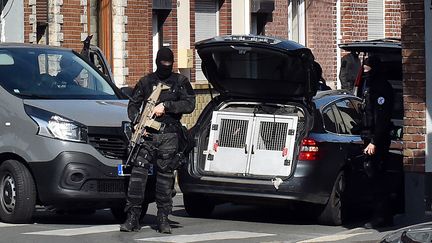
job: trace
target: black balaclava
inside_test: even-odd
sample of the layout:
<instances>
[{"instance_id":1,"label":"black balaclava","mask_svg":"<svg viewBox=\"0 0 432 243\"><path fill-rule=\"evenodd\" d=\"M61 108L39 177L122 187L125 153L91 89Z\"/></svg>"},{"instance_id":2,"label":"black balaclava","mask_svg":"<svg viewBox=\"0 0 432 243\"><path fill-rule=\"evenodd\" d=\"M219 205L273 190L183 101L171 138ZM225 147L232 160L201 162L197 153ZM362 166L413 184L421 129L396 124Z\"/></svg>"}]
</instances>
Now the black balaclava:
<instances>
[{"instance_id":1,"label":"black balaclava","mask_svg":"<svg viewBox=\"0 0 432 243\"><path fill-rule=\"evenodd\" d=\"M382 71L381 68L381 62L379 58L380 57L375 56L371 56L364 60L364 65L367 65L372 68L371 69L367 74L369 77L373 77L378 76L378 74Z\"/></svg>"},{"instance_id":2,"label":"black balaclava","mask_svg":"<svg viewBox=\"0 0 432 243\"><path fill-rule=\"evenodd\" d=\"M155 73L161 80L166 79L171 75L173 67L174 57L173 53L169 48L165 47L164 47L159 50L157 54L156 61L157 69ZM161 61L168 61L172 63L171 65L167 66L162 64Z\"/></svg>"}]
</instances>

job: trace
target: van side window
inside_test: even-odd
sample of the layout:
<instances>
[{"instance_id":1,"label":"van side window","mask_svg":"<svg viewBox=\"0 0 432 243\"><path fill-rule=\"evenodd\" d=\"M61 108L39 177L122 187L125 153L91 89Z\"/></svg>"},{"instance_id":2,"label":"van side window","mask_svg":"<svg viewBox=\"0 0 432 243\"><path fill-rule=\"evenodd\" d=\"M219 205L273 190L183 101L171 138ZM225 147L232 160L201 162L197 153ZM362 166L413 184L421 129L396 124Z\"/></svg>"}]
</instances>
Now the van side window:
<instances>
[{"instance_id":1,"label":"van side window","mask_svg":"<svg viewBox=\"0 0 432 243\"><path fill-rule=\"evenodd\" d=\"M322 114L325 131L326 130L330 132L337 133L335 121L336 120L334 115L333 110L331 106L327 106L323 111Z\"/></svg>"}]
</instances>

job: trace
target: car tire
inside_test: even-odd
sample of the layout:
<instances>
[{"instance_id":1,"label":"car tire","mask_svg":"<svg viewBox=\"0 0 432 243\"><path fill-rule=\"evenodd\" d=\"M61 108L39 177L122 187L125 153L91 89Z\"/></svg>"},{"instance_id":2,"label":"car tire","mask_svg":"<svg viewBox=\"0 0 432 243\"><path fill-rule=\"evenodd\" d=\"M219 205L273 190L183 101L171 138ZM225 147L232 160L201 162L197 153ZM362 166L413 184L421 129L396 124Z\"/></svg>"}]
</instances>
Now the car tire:
<instances>
[{"instance_id":1,"label":"car tire","mask_svg":"<svg viewBox=\"0 0 432 243\"><path fill-rule=\"evenodd\" d=\"M124 211L125 208L123 207L113 207L112 209L111 207L111 212L116 220L119 222L123 223L126 219L127 217L127 212ZM144 217L147 213L149 204L147 203L143 203L140 217L140 222L142 221Z\"/></svg>"},{"instance_id":2,"label":"car tire","mask_svg":"<svg viewBox=\"0 0 432 243\"><path fill-rule=\"evenodd\" d=\"M345 180L345 175L342 170L338 175L333 186L331 194L327 203L322 211L318 217L318 223L326 225L341 225L343 221L344 213L344 202Z\"/></svg>"},{"instance_id":3,"label":"car tire","mask_svg":"<svg viewBox=\"0 0 432 243\"><path fill-rule=\"evenodd\" d=\"M29 223L31 220L35 209L36 199L36 187L32 176L28 169L21 163L15 160L5 160L0 167L0 219L6 223Z\"/></svg>"},{"instance_id":4,"label":"car tire","mask_svg":"<svg viewBox=\"0 0 432 243\"><path fill-rule=\"evenodd\" d=\"M212 213L215 207L215 203L213 202L207 197L203 195L197 194L183 194L183 200L185 209L188 215L194 217L209 217Z\"/></svg>"}]
</instances>

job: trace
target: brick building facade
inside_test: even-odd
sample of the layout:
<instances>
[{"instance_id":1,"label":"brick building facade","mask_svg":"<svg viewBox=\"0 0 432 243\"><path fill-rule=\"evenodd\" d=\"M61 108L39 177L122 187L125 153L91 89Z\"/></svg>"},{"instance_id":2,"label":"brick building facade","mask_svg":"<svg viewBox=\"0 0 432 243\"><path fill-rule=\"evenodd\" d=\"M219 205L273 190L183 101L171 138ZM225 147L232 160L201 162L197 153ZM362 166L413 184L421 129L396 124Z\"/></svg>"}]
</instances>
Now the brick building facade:
<instances>
[{"instance_id":1,"label":"brick building facade","mask_svg":"<svg viewBox=\"0 0 432 243\"><path fill-rule=\"evenodd\" d=\"M217 28L214 33L218 35L235 34L262 34L295 40L311 48L316 58L322 65L325 77L331 86L336 86L339 61L342 54L336 44L368 39L368 8L371 2L381 3L383 11L381 18L384 26L382 37L400 38L400 0L325 0L321 1L305 0L256 0L232 2L232 0L207 0L203 1L191 0L157 0L149 1L127 0L49 0L48 44L57 45L79 49L81 45L80 41L89 33L95 35L93 43L101 46L112 66L116 81L119 86L132 85L143 75L153 70L154 55L159 46L170 46L176 54L186 47L178 48L178 28L182 27L179 21L184 15L177 19L177 10L185 4L189 6L188 49L192 50L198 31L195 24L197 8L200 13L203 2L214 2ZM35 0L24 0L25 42L45 43L37 38ZM193 55L193 67L183 71L188 74L192 82L203 81L201 76L196 77L196 55ZM232 22L233 17L244 23L242 27ZM239 14L249 8L249 16ZM162 37L157 34L163 33Z\"/></svg>"},{"instance_id":2,"label":"brick building facade","mask_svg":"<svg viewBox=\"0 0 432 243\"><path fill-rule=\"evenodd\" d=\"M405 188L406 194L407 214L417 218L423 216L425 211L431 211L432 189L432 167L431 160L427 155L430 150L430 133L432 125L430 117L432 104L427 100L432 90L430 85L432 76L431 72L431 68L425 65L432 57L430 49L432 46L432 34L429 29L432 27L431 21L432 11L432 2L425 0L401 0L400 8L401 14L402 36L403 76L403 93L405 113L404 120L404 165L406 186Z\"/></svg>"}]
</instances>

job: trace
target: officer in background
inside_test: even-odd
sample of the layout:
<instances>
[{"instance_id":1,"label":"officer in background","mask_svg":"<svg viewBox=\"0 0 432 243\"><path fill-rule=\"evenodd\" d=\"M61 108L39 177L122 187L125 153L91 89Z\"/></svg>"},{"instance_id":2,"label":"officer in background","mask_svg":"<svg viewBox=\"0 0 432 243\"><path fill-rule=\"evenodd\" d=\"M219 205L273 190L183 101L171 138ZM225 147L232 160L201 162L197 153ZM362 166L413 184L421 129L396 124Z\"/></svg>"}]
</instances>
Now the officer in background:
<instances>
[{"instance_id":1,"label":"officer in background","mask_svg":"<svg viewBox=\"0 0 432 243\"><path fill-rule=\"evenodd\" d=\"M135 121L140 112L140 108L146 105L147 99L153 91L153 87L161 82L171 88L168 90L163 90L159 98L160 103L156 105L153 111L157 121L162 123L162 128L158 131L146 130L148 133L145 138L145 142L140 151L136 161L132 161L133 165L127 193L127 202L125 210L127 213L127 218L124 224L120 225L120 231L138 231L140 228L139 223L139 219L141 212L141 206L144 200L145 191L150 163L154 164L156 176L157 225L159 233L171 233L171 228L168 220L168 216L171 212L172 208L172 191L174 180L174 176L173 172L178 166L178 160L176 157L178 150L179 137L182 130L180 120L183 114L191 113L195 108L195 95L188 79L184 76L180 74L172 72L174 57L173 52L168 48L163 48L158 51L156 61L157 68L156 72L151 73L140 79L135 87L130 101L128 107L128 115L131 121Z\"/></svg>"},{"instance_id":2,"label":"officer in background","mask_svg":"<svg viewBox=\"0 0 432 243\"><path fill-rule=\"evenodd\" d=\"M361 63L359 58L359 54L356 52L351 52L342 57L341 62L341 66L339 74L339 78L341 83L341 88L347 90L351 92L353 91L355 81L357 77L358 72L360 71Z\"/></svg>"},{"instance_id":3,"label":"officer in background","mask_svg":"<svg viewBox=\"0 0 432 243\"><path fill-rule=\"evenodd\" d=\"M315 72L318 79L318 90L320 91L331 90L331 88L327 85L326 81L323 76L323 71L321 66L318 62L314 61L313 63L313 67Z\"/></svg>"},{"instance_id":4,"label":"officer in background","mask_svg":"<svg viewBox=\"0 0 432 243\"><path fill-rule=\"evenodd\" d=\"M378 56L372 56L364 61L364 79L363 88L364 112L362 126L362 137L366 146L364 150L365 155L364 168L366 173L370 179L375 200L374 211L373 218L363 226L366 228L372 228L381 227L392 223L392 216L389 207L389 194L388 190L389 186L388 180L386 176L385 164L387 160L389 148L391 142L390 133L392 123L391 118L394 100L392 86L382 74L381 62Z\"/></svg>"}]
</instances>

